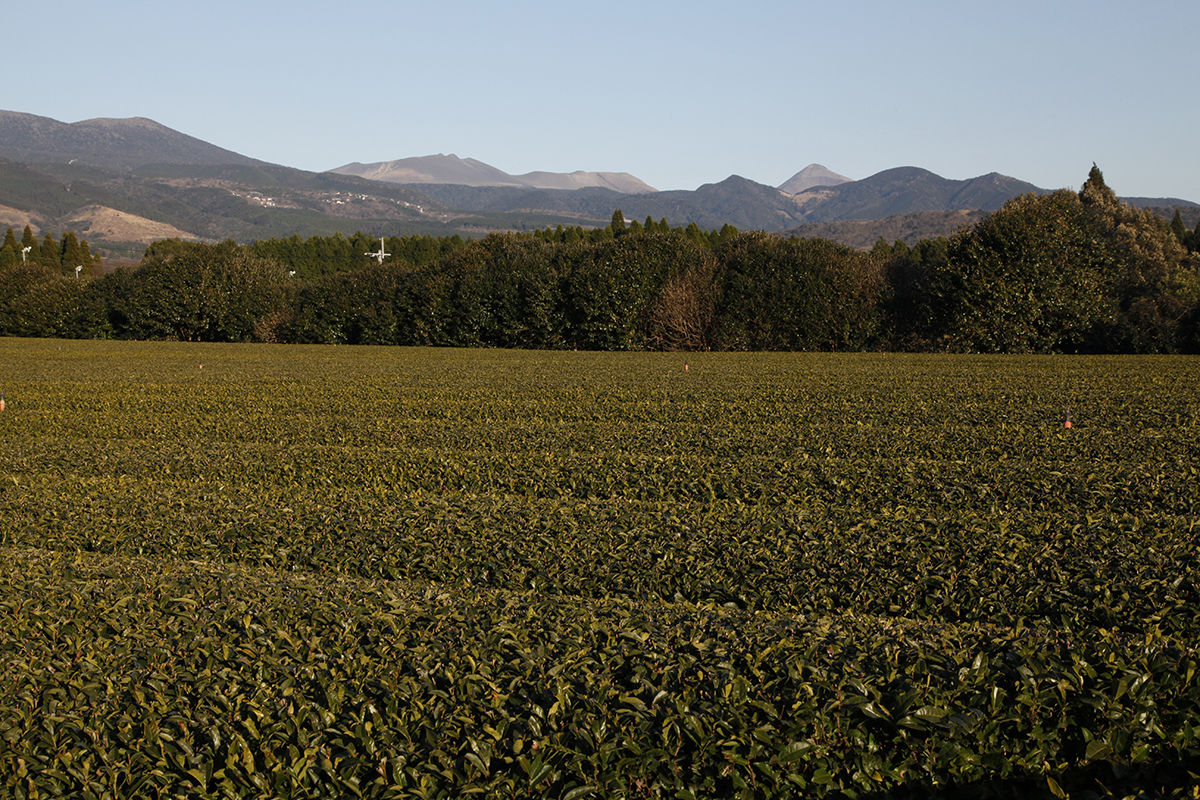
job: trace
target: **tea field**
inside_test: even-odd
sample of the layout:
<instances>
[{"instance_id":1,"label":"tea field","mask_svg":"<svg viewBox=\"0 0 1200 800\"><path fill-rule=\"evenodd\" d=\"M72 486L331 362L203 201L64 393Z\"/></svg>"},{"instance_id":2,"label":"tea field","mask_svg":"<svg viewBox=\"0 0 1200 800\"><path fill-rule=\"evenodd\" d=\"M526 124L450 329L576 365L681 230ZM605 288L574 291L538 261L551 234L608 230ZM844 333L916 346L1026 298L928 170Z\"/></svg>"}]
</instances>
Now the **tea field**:
<instances>
[{"instance_id":1,"label":"tea field","mask_svg":"<svg viewBox=\"0 0 1200 800\"><path fill-rule=\"evenodd\" d=\"M0 793L7 797L572 798L1200 796L1200 593L1200 359L1183 357L1003 357L806 354L644 354L103 342L0 338Z\"/></svg>"}]
</instances>

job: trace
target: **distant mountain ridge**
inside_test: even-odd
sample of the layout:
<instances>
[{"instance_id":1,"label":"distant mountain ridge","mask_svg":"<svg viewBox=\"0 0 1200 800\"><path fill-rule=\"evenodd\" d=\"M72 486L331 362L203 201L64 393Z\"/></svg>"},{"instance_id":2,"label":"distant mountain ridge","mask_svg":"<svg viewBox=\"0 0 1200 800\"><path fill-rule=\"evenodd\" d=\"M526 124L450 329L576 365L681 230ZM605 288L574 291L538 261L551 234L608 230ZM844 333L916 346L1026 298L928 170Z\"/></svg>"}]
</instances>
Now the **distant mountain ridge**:
<instances>
[{"instance_id":1,"label":"distant mountain ridge","mask_svg":"<svg viewBox=\"0 0 1200 800\"><path fill-rule=\"evenodd\" d=\"M735 175L690 191L657 191L627 173L530 173L516 177L476 160L442 155L379 163L375 168L403 175L403 184L337 171L314 173L269 163L217 147L144 118L88 120L69 124L30 114L0 110L0 224L58 233L70 227L94 245L104 242L116 250L170 235L210 240L324 235L359 230L377 235L482 235L495 230L522 230L559 225L604 226L619 207L627 219L665 219L673 226L693 223L712 230L729 223L743 230L760 230L789 235L820 235L860 246L881 234L909 240L944 234L1022 193L1046 191L1029 183L994 173L966 180L949 180L919 167L899 167L854 181L813 163L776 188ZM1200 206L1188 201L1159 198L1125 198L1169 218L1180 207L1187 227L1194 227Z\"/></svg>"},{"instance_id":2,"label":"distant mountain ridge","mask_svg":"<svg viewBox=\"0 0 1200 800\"><path fill-rule=\"evenodd\" d=\"M907 167L884 171L859 181L814 186L795 195L736 176L689 191L668 191L639 195L621 195L595 190L556 194L511 187L468 187L448 185L421 185L416 188L447 206L493 212L542 211L604 217L604 209L620 207L628 220L646 218L693 221L703 227L719 227L727 222L737 227L778 231L806 224L847 220L873 220L921 211L996 210L1008 200L1026 192L1045 192L1032 184L992 173L970 180L952 181L920 168Z\"/></svg>"},{"instance_id":3,"label":"distant mountain ridge","mask_svg":"<svg viewBox=\"0 0 1200 800\"><path fill-rule=\"evenodd\" d=\"M976 209L987 211L997 210L1009 200L1024 193L1042 193L1046 191L1030 183L994 173L967 180L946 179L928 170L915 167L901 167L883 171L862 180L810 188L793 196L803 222L810 223L840 220L871 220L919 211L946 211Z\"/></svg>"},{"instance_id":4,"label":"distant mountain ridge","mask_svg":"<svg viewBox=\"0 0 1200 800\"><path fill-rule=\"evenodd\" d=\"M457 208L471 208L488 213L553 213L609 221L613 210L620 207L626 219L665 218L673 225L695 223L703 228L719 228L727 223L742 229L759 229L771 231L804 222L792 197L775 188L754 182L739 176L731 176L718 183L704 185L693 191L674 190L643 194L624 194L598 187L571 191L542 190L500 186L467 186L447 184L422 184L414 187L440 203Z\"/></svg>"},{"instance_id":5,"label":"distant mountain ridge","mask_svg":"<svg viewBox=\"0 0 1200 800\"><path fill-rule=\"evenodd\" d=\"M455 155L440 154L365 164L355 162L328 171L338 174L352 175L386 182L404 184L446 184L470 186L505 186L538 189L573 190L587 188L606 188L620 193L635 194L655 192L654 188L628 173L574 171L570 173L534 172L514 176L473 158L462 159Z\"/></svg>"},{"instance_id":6,"label":"distant mountain ridge","mask_svg":"<svg viewBox=\"0 0 1200 800\"><path fill-rule=\"evenodd\" d=\"M77 162L106 169L133 170L149 164L217 165L222 164L263 165L267 163L210 144L144 118L111 119L103 118L67 123L36 115L0 110L0 157L27 163L50 162Z\"/></svg>"}]
</instances>

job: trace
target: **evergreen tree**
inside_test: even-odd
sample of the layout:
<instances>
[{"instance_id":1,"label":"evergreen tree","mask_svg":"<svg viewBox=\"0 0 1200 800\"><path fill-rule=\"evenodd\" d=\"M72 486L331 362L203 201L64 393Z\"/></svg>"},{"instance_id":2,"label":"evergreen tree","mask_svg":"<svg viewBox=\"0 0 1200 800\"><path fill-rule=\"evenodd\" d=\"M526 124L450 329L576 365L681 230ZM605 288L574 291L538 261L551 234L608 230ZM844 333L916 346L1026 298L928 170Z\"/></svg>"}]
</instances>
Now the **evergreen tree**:
<instances>
[{"instance_id":1,"label":"evergreen tree","mask_svg":"<svg viewBox=\"0 0 1200 800\"><path fill-rule=\"evenodd\" d=\"M20 262L19 247L15 236L10 226L5 234L3 245L0 245L0 270L16 264Z\"/></svg>"},{"instance_id":2,"label":"evergreen tree","mask_svg":"<svg viewBox=\"0 0 1200 800\"><path fill-rule=\"evenodd\" d=\"M1118 198L1105 182L1101 171L1094 162L1088 177L1079 193L1079 197L1084 205L1103 211L1114 211L1120 204Z\"/></svg>"},{"instance_id":3,"label":"evergreen tree","mask_svg":"<svg viewBox=\"0 0 1200 800\"><path fill-rule=\"evenodd\" d=\"M890 259L905 258L909 256L909 248L906 242L901 239L897 239L893 244L889 244L885 237L881 236L874 244L870 252L874 256L886 260Z\"/></svg>"},{"instance_id":4,"label":"evergreen tree","mask_svg":"<svg viewBox=\"0 0 1200 800\"><path fill-rule=\"evenodd\" d=\"M1113 191L1106 186L1099 170L1094 164L1088 178L1079 194L1079 199L1090 212L1092 229L1104 239L1120 264L1119 287L1122 309L1127 310L1140 299L1151 299L1155 297L1172 297L1185 304L1194 302L1200 295L1200 277L1186 260L1186 251L1165 221L1147 209L1137 209L1119 200Z\"/></svg>"},{"instance_id":5,"label":"evergreen tree","mask_svg":"<svg viewBox=\"0 0 1200 800\"><path fill-rule=\"evenodd\" d=\"M1182 220L1180 210L1177 208L1170 224L1171 229L1180 243L1185 245L1188 232Z\"/></svg>"},{"instance_id":6,"label":"evergreen tree","mask_svg":"<svg viewBox=\"0 0 1200 800\"><path fill-rule=\"evenodd\" d=\"M56 243L50 233L46 233L41 245L39 262L52 269L61 270L62 265L60 256L58 243Z\"/></svg>"},{"instance_id":7,"label":"evergreen tree","mask_svg":"<svg viewBox=\"0 0 1200 800\"><path fill-rule=\"evenodd\" d=\"M613 214L610 225L610 229L613 236L618 236L623 235L626 231L626 223L621 209L616 209Z\"/></svg>"},{"instance_id":8,"label":"evergreen tree","mask_svg":"<svg viewBox=\"0 0 1200 800\"><path fill-rule=\"evenodd\" d=\"M85 261L83 262L85 266L84 273L89 276L95 274L96 269L102 266L102 260L99 254L92 254L87 240L80 240L80 248L83 254Z\"/></svg>"},{"instance_id":9,"label":"evergreen tree","mask_svg":"<svg viewBox=\"0 0 1200 800\"><path fill-rule=\"evenodd\" d=\"M91 257L84 252L74 231L69 229L61 238L59 259L65 274L72 276L86 272L89 277L91 273ZM76 267L82 268L77 274Z\"/></svg>"},{"instance_id":10,"label":"evergreen tree","mask_svg":"<svg viewBox=\"0 0 1200 800\"><path fill-rule=\"evenodd\" d=\"M20 249L22 252L22 261L27 262L31 259L36 262L40 253L39 244L29 225L26 224L20 244Z\"/></svg>"}]
</instances>

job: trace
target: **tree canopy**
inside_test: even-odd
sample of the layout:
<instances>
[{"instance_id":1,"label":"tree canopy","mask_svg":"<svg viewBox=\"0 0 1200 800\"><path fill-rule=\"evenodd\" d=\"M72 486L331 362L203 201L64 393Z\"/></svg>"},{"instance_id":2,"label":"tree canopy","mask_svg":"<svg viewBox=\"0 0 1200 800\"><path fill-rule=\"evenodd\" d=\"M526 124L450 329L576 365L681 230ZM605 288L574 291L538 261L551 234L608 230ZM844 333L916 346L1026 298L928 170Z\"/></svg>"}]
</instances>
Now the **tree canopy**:
<instances>
[{"instance_id":1,"label":"tree canopy","mask_svg":"<svg viewBox=\"0 0 1200 800\"><path fill-rule=\"evenodd\" d=\"M386 263L369 258L381 243L365 233L215 244L162 240L149 247L140 265L99 276L99 262L73 231L39 241L27 226L20 239L9 228L0 247L0 333L15 335L545 348L630 349L945 350L963 352L1200 352L1200 257L1193 251L1200 234L1119 201L1095 165L1080 190L1025 194L953 236L908 244L880 241L867 253L821 239L785 239L773 234L667 226L666 220L627 223L618 208L605 228L564 227L467 240L457 237L385 237Z\"/></svg>"}]
</instances>

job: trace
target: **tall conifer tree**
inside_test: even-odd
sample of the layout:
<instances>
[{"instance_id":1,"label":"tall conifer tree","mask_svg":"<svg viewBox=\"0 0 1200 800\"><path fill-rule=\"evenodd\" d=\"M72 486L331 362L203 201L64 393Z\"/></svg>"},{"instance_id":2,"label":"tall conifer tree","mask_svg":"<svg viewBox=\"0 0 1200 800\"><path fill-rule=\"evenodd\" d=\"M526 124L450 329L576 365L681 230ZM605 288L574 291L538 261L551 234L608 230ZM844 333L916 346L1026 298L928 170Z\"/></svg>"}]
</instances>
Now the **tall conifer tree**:
<instances>
[{"instance_id":1,"label":"tall conifer tree","mask_svg":"<svg viewBox=\"0 0 1200 800\"><path fill-rule=\"evenodd\" d=\"M74 231L69 229L62 237L60 248L60 262L65 272L70 275L74 275L76 266L81 267L90 275L90 258L84 252Z\"/></svg>"},{"instance_id":2,"label":"tall conifer tree","mask_svg":"<svg viewBox=\"0 0 1200 800\"><path fill-rule=\"evenodd\" d=\"M1186 244L1186 239L1188 232L1182 220L1181 211L1177 208L1170 224L1171 229L1181 244Z\"/></svg>"},{"instance_id":3,"label":"tall conifer tree","mask_svg":"<svg viewBox=\"0 0 1200 800\"><path fill-rule=\"evenodd\" d=\"M59 246L50 234L46 233L41 245L40 254L40 262L44 265L53 268L61 268L62 265L59 250Z\"/></svg>"},{"instance_id":4,"label":"tall conifer tree","mask_svg":"<svg viewBox=\"0 0 1200 800\"><path fill-rule=\"evenodd\" d=\"M0 248L0 268L5 268L19 262L20 258L19 254L20 250L14 233L10 226L5 236L3 245Z\"/></svg>"},{"instance_id":5,"label":"tall conifer tree","mask_svg":"<svg viewBox=\"0 0 1200 800\"><path fill-rule=\"evenodd\" d=\"M616 209L613 214L610 225L611 232L615 236L620 236L626 232L626 222L623 213L620 209Z\"/></svg>"}]
</instances>

